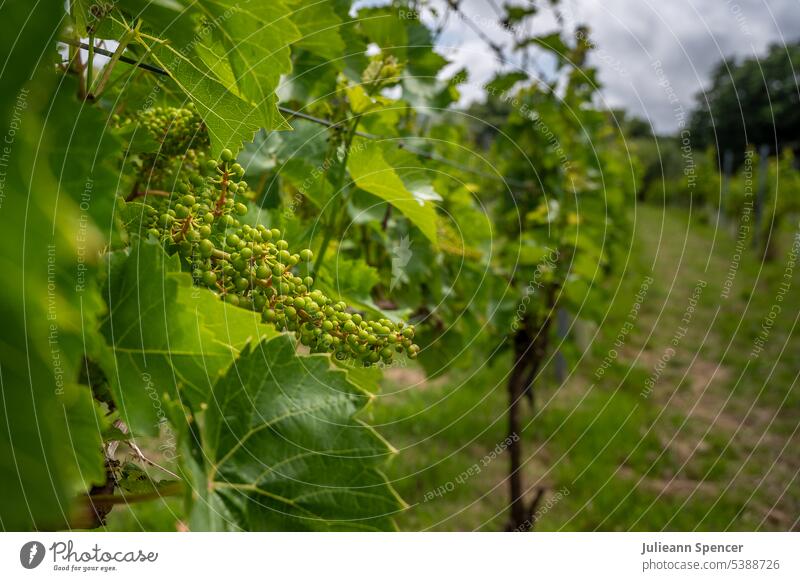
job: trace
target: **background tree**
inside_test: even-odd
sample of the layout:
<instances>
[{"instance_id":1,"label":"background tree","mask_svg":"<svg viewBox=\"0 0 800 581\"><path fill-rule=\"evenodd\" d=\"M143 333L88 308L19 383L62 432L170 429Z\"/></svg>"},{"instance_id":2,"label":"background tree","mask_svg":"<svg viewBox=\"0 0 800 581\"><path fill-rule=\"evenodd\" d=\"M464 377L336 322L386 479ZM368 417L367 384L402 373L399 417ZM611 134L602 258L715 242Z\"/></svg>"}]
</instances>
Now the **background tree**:
<instances>
[{"instance_id":1,"label":"background tree","mask_svg":"<svg viewBox=\"0 0 800 581\"><path fill-rule=\"evenodd\" d=\"M749 58L738 62L732 59L722 60L713 70L709 87L697 95L697 106L691 117L690 128L695 146L700 148L720 144L734 152L736 163L742 162L747 145L769 145L771 153L788 147L797 149L800 132L800 86L797 79L797 71L800 66L800 42L786 45L772 45L763 58Z\"/></svg>"}]
</instances>

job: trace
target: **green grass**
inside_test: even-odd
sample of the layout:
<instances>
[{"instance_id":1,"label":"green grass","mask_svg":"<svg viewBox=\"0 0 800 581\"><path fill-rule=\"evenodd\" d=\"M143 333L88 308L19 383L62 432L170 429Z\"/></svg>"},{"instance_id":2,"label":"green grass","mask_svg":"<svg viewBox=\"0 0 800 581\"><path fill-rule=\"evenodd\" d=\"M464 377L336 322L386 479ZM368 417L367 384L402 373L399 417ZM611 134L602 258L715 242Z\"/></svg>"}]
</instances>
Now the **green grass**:
<instances>
[{"instance_id":1,"label":"green grass","mask_svg":"<svg viewBox=\"0 0 800 581\"><path fill-rule=\"evenodd\" d=\"M800 346L793 326L800 307L800 276L796 273L761 357L749 361L752 342L774 301L792 241L783 233L776 261L763 267L756 251L745 250L728 299L720 296L735 249L730 229L716 230L677 209L637 208L634 253L619 284L595 291L608 303L607 317L589 350L565 384L558 389L548 370L538 388L537 409L524 412L530 423L523 432L526 486L546 486L550 507L540 513L536 530L740 530L792 528L800 511L800 488L794 478L800 468L795 432L800 404L794 383L800 366ZM388 380L371 419L400 452L390 467L390 478L411 507L397 519L403 530L501 530L509 495L505 481L508 459L503 453L469 478L458 478L505 438L505 376L509 361L498 361L493 368L430 382L408 373ZM649 273L654 279L633 329L619 355L600 381L593 377L630 310L643 278ZM648 397L642 397L643 386L678 332L676 349ZM698 281L704 281L688 326L682 323ZM579 322L584 335L592 336L592 327Z\"/></svg>"}]
</instances>

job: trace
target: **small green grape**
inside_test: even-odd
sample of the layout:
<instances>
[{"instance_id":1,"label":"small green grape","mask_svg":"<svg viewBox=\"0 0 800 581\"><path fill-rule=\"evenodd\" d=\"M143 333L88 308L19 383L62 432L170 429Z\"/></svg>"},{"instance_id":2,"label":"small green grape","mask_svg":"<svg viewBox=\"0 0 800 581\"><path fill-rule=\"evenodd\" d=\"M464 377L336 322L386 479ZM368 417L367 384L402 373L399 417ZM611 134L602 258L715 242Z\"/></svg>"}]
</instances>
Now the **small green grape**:
<instances>
[{"instance_id":1,"label":"small green grape","mask_svg":"<svg viewBox=\"0 0 800 581\"><path fill-rule=\"evenodd\" d=\"M214 249L214 245L212 241L207 239L202 239L199 244L199 248L201 255L206 257L211 255Z\"/></svg>"},{"instance_id":2,"label":"small green grape","mask_svg":"<svg viewBox=\"0 0 800 581\"><path fill-rule=\"evenodd\" d=\"M217 281L217 277L215 273L211 271L207 271L202 274L203 283L207 286L211 287L215 285Z\"/></svg>"}]
</instances>

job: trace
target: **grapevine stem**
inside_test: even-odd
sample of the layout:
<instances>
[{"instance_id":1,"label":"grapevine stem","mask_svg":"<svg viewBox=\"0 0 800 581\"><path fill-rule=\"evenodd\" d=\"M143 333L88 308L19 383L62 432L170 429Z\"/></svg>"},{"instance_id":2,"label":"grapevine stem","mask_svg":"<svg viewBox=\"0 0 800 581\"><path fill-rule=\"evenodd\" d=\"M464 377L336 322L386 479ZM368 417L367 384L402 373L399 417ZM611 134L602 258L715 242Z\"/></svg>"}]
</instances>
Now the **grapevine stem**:
<instances>
[{"instance_id":1,"label":"grapevine stem","mask_svg":"<svg viewBox=\"0 0 800 581\"><path fill-rule=\"evenodd\" d=\"M94 33L89 33L89 45L86 69L86 85L87 97L92 98L93 71L94 67L93 61L94 59Z\"/></svg>"},{"instance_id":2,"label":"grapevine stem","mask_svg":"<svg viewBox=\"0 0 800 581\"><path fill-rule=\"evenodd\" d=\"M114 67L124 52L128 45L134 37L136 33L136 29L132 29L125 32L120 41L110 60L106 65L104 69L103 74L98 83L97 89L92 93L95 99L101 95L109 80Z\"/></svg>"},{"instance_id":3,"label":"grapevine stem","mask_svg":"<svg viewBox=\"0 0 800 581\"><path fill-rule=\"evenodd\" d=\"M226 202L226 197L228 188L229 174L226 168L222 175L221 188L221 192L219 197L217 200L214 211L214 215L218 216L222 213L224 206Z\"/></svg>"},{"instance_id":4,"label":"grapevine stem","mask_svg":"<svg viewBox=\"0 0 800 581\"><path fill-rule=\"evenodd\" d=\"M334 186L334 192L341 190L346 174L346 167L349 157L350 149L360 121L360 115L356 115L353 120L345 137L344 146L344 153ZM338 215L335 211L327 223L324 235L314 264L313 271L318 272L322 265L326 253L338 221ZM346 213L346 200L342 200L342 211Z\"/></svg>"},{"instance_id":5,"label":"grapevine stem","mask_svg":"<svg viewBox=\"0 0 800 581\"><path fill-rule=\"evenodd\" d=\"M88 498L90 503L121 504L125 504L141 502L158 499L167 496L176 496L181 495L184 491L184 487L182 482L169 482L169 483L153 491L144 493L134 494L125 494L124 492L118 495L114 494L94 495Z\"/></svg>"}]
</instances>

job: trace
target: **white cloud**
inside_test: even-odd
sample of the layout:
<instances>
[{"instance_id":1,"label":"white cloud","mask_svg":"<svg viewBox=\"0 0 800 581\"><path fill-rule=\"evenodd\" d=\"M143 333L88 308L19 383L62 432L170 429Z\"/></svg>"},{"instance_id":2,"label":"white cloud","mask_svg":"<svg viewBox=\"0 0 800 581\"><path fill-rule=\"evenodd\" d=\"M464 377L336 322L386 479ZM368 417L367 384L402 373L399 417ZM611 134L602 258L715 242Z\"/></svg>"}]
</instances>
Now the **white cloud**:
<instances>
[{"instance_id":1,"label":"white cloud","mask_svg":"<svg viewBox=\"0 0 800 581\"><path fill-rule=\"evenodd\" d=\"M674 131L681 120L674 110L679 106L688 111L694 103L694 96L705 84L714 65L724 57L761 54L769 44L796 41L800 36L800 2L793 0L564 0L561 8L568 23L589 24L597 48L591 60L599 68L599 79L602 84L600 99L606 106L622 106L640 116L650 119L658 132ZM500 67L493 54L471 29L457 18L452 17L440 40L441 51L454 61L451 72L463 66L470 71L471 85L462 91L466 100L480 97L479 86L491 78ZM487 0L464 0L462 10L494 41L505 46L511 41L511 34L493 23L499 19ZM545 10L533 20L533 33L548 32L554 28L555 21L551 12Z\"/></svg>"}]
</instances>

